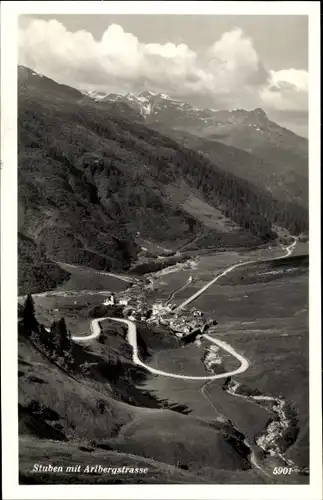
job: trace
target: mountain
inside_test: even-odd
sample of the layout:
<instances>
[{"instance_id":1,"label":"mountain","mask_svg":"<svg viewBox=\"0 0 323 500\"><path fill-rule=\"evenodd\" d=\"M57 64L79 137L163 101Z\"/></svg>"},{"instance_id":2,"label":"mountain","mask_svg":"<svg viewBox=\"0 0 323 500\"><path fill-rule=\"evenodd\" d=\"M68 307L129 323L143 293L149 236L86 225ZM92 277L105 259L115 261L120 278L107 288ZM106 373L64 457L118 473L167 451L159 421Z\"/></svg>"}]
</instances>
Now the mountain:
<instances>
[{"instance_id":1,"label":"mountain","mask_svg":"<svg viewBox=\"0 0 323 500\"><path fill-rule=\"evenodd\" d=\"M185 102L175 100L166 94L147 91L141 93L137 95L132 93L123 94L119 93L112 93L106 94L101 91L95 91L83 91L83 94L97 102L103 103L112 102L122 102L128 104L131 108L135 110L144 118L147 123L166 123L171 127L181 126L185 123L197 126L205 123L213 117L218 111L210 109L198 109Z\"/></svg>"},{"instance_id":2,"label":"mountain","mask_svg":"<svg viewBox=\"0 0 323 500\"><path fill-rule=\"evenodd\" d=\"M220 167L266 191L270 192L274 198L282 201L287 200L302 206L306 211L308 207L308 178L307 174L302 174L298 169L285 166L284 169L279 162L272 161L270 156L266 159L253 153L226 144L218 141L206 139L181 130L174 130L162 124L156 124L151 126L156 130L174 139L185 147L191 148L204 155Z\"/></svg>"},{"instance_id":3,"label":"mountain","mask_svg":"<svg viewBox=\"0 0 323 500\"><path fill-rule=\"evenodd\" d=\"M256 153L261 156L265 155L268 160L267 150L271 148L292 153L303 159L304 172L306 173L308 149L308 141L287 129L282 127L270 120L264 110L258 108L248 111L243 109L223 110L217 110L209 108L199 109L186 102L176 100L165 94L146 91L138 95L132 94L111 93L107 94L101 91L83 91L83 94L90 97L97 102L105 103L110 102L124 102L137 111L145 118L145 122L151 124L160 123L177 130L184 130L199 136L220 141L250 152Z\"/></svg>"},{"instance_id":4,"label":"mountain","mask_svg":"<svg viewBox=\"0 0 323 500\"><path fill-rule=\"evenodd\" d=\"M131 121L131 109L126 103L110 102L97 102L74 89L59 84L22 66L19 70L18 101L18 128L19 238L28 239L29 262L63 262L82 265L104 270L128 269L136 259L140 248L136 243L137 235L175 249L198 236L204 235L217 246L222 247L256 244L273 239L277 236L271 226L277 224L297 233L307 230L307 213L298 206L275 200L269 193L226 171L204 156L147 127L136 119ZM26 273L19 275L19 288L21 293L29 288L35 274L31 265ZM40 290L47 286L37 272ZM125 108L130 111L125 120Z\"/></svg>"},{"instance_id":5,"label":"mountain","mask_svg":"<svg viewBox=\"0 0 323 500\"><path fill-rule=\"evenodd\" d=\"M23 293L25 292L32 293L49 289L54 288L58 285L63 283L69 279L70 274L62 269L54 262L49 259L42 251L41 247L38 247L33 240L20 232L18 234L18 253L19 257L18 261L19 293ZM28 288L25 288L24 284L28 284Z\"/></svg>"},{"instance_id":6,"label":"mountain","mask_svg":"<svg viewBox=\"0 0 323 500\"><path fill-rule=\"evenodd\" d=\"M83 91L84 95L89 97L95 101L100 103L115 102L122 102L127 104L145 118L149 116L156 116L164 105L164 101L166 101L169 108L177 105L177 102L172 100L170 97L165 94L154 93L150 91L146 91L138 95L131 93L124 94L118 93L111 93L107 94L101 91ZM189 108L189 104L185 106Z\"/></svg>"},{"instance_id":7,"label":"mountain","mask_svg":"<svg viewBox=\"0 0 323 500\"><path fill-rule=\"evenodd\" d=\"M89 95L85 95L75 88L62 84L60 84L51 79L28 68L22 65L18 66L19 95L27 95L32 94L35 99L39 98L44 105L47 101L52 108L61 109L67 103L70 105L86 105L93 106L93 100ZM102 106L110 115L119 117L124 115L129 119L133 120L144 121L139 114L124 102L115 102L112 100L106 100Z\"/></svg>"},{"instance_id":8,"label":"mountain","mask_svg":"<svg viewBox=\"0 0 323 500\"><path fill-rule=\"evenodd\" d=\"M111 102L126 103L138 113L138 119L142 118L146 124L169 135L190 147L209 154L211 159L218 159L218 155L212 155L215 151L220 150L220 157L224 152L223 158L237 157L236 151L222 148L218 145L220 143L237 148L250 154L244 156L242 162L245 166L229 170L247 180L259 184L258 180L262 180L259 185L282 198L287 196L289 200L302 204L305 208L308 204L308 141L301 137L271 121L263 110L259 108L249 111L241 109L228 110L198 109L185 102L175 100L164 94L159 94L147 91L138 95L132 94L109 94L90 92L86 94L98 102L103 103ZM187 132L186 138L178 132ZM170 134L171 129L175 134ZM216 144L213 148L212 143Z\"/></svg>"}]
</instances>

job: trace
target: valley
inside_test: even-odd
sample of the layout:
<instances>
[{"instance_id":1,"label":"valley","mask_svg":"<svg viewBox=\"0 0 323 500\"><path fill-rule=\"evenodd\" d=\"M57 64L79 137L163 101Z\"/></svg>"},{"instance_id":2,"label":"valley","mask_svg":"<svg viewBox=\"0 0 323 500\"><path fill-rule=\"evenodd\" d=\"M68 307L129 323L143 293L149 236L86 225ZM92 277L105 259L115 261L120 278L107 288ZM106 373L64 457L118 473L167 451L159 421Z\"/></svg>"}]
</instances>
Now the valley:
<instances>
[{"instance_id":1,"label":"valley","mask_svg":"<svg viewBox=\"0 0 323 500\"><path fill-rule=\"evenodd\" d=\"M263 168L253 158L244 159L243 171L232 170L231 163L240 164L240 158L232 158L228 152L216 157L209 156L176 141L176 137L167 136L133 119L128 105L129 114L121 113L118 102L97 102L73 88L58 83L21 65L18 72L19 120L18 124L19 160L18 168L19 200L18 213L19 293L44 291L68 280L68 273L57 266L55 262L94 268L99 271L118 273L128 271L137 260L147 240L173 251L182 248L191 251L209 248L218 249L255 248L278 237L273 226L286 227L291 234L308 234L308 218L307 207L299 203L292 189L288 187L289 196L279 197L262 183L256 185L242 172L255 164L261 178ZM302 139L286 134L288 149L303 162L306 149ZM280 164L285 158L285 143L279 144ZM271 182L275 181L276 171L268 167L267 171ZM299 181L306 190L306 176ZM265 142L272 143L268 136Z\"/></svg>"},{"instance_id":2,"label":"valley","mask_svg":"<svg viewBox=\"0 0 323 500\"><path fill-rule=\"evenodd\" d=\"M255 481L268 483L287 482L306 483L306 466L308 459L305 435L308 427L306 351L307 312L299 308L306 306L306 267L297 267L295 275L285 276L284 269L273 275L270 282L263 281L263 265L273 267L281 261L289 261L290 255L297 246L295 239L285 250L277 248L222 255L201 256L190 270L160 271L149 276L154 285L147 296L153 295L152 301L159 300L158 292L163 290L163 285L177 282L187 283L187 272L192 278L192 282L203 292L197 295L193 286L174 288L177 309L185 308L188 293L196 306L208 317L216 317L217 325L211 326L210 333L202 334L190 343L181 347L165 343L164 336L175 336L170 330L158 333L158 328L153 335L144 329L141 320L113 317L114 305L110 306L110 320L102 316L89 321L87 312L89 305L100 308L109 295L108 290L94 291L55 291L34 296L36 310L45 314L38 316L42 322L46 317L45 310L50 310L49 300L57 300L60 315L64 315L74 334L72 340L92 350L102 333L107 339L102 347L110 351L110 331L114 324L126 324L125 337L132 350L132 363L145 371L144 379L137 383L138 389L172 405L178 405L189 410L188 419L200 419L204 421L218 423L219 429L227 424L244 436L247 456L252 460L247 477L255 473ZM257 391L261 394L285 398L297 414L297 426L293 430L303 437L299 443L298 437L282 454L292 466L292 477L275 477L272 473L274 467L284 463L277 454L273 456L264 453L257 443L265 430L270 416L269 410L245 398L237 397L234 392L223 390L230 377L239 381L252 391ZM149 459L170 463L169 458L161 456L148 447L142 448L137 438L143 432L140 427L126 436L106 439L103 444L121 452L142 454ZM227 283L242 268L245 276L249 276L248 266L254 265L253 272L260 276L255 284ZM142 361L142 351L137 345L136 324L149 352L147 360ZM206 365L203 359L213 344L216 348L218 363ZM212 473L207 463L202 467L204 479L212 482L218 473ZM191 452L187 450L176 455L179 461L188 461ZM209 281L212 264L218 276L200 287L206 277ZM192 461L188 467L193 476L189 475L189 481L197 480ZM305 292L294 297L289 290L295 289L295 284ZM114 281L109 282L110 290L118 295L118 287L113 290ZM165 433L156 429L155 448L160 434ZM175 439L174 431L168 430L170 441ZM234 474L235 482L240 481L238 470ZM295 375L298 381L298 393L295 392ZM266 304L265 315L260 310L262 304ZM279 313L278 303L280 299L283 313ZM270 303L273 309L275 320L271 318ZM82 310L85 315L81 322L79 315ZM172 281L167 284L162 281L171 277ZM73 271L79 276L77 265ZM70 317L76 314L76 323ZM296 373L296 367L301 367L301 371ZM299 350L299 343L303 344L303 349ZM78 311L72 308L77 303ZM301 351L306 358L301 360ZM219 464L215 467L227 468ZM133 284L128 290L130 295ZM295 370L290 369L295 363Z\"/></svg>"},{"instance_id":3,"label":"valley","mask_svg":"<svg viewBox=\"0 0 323 500\"><path fill-rule=\"evenodd\" d=\"M307 141L271 121L263 109L201 110L163 94L148 92L127 95L84 92L59 83L24 66L18 66L18 187L18 355L20 466L20 484L159 484L307 484L309 479L308 408L308 252ZM146 475L105 475L100 468L89 474L63 469L69 461L146 470ZM32 464L47 461L60 469L54 475L44 469L34 474ZM288 467L292 471L286 476L273 473L276 467Z\"/></svg>"}]
</instances>

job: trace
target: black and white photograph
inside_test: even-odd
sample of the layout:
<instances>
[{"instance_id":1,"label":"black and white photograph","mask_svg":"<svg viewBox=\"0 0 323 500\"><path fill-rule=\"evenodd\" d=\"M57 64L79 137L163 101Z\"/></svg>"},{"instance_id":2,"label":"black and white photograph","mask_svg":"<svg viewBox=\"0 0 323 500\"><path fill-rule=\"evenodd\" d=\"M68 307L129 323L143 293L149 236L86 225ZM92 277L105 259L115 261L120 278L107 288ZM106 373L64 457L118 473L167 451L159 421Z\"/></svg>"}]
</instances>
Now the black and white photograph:
<instances>
[{"instance_id":1,"label":"black and white photograph","mask_svg":"<svg viewBox=\"0 0 323 500\"><path fill-rule=\"evenodd\" d=\"M312 301L319 301L320 293L309 280L309 261L320 253L319 226L314 245L311 237L320 209L316 197L321 167L310 146L317 136L309 125L312 82L318 77L309 61L310 15L297 13L297 2L290 2L289 13L216 13L166 12L123 11L121 2L25 2L34 6L33 11L17 14L15 76L12 114L15 110L17 170L2 156L2 187L8 167L15 171L12 219L5 234L13 232L17 281L9 285L16 295L11 324L1 331L14 345L13 351L1 350L15 370L16 446L12 451L18 488L63 486L164 485L192 488L238 486L234 498L248 485L309 488L321 480L321 416L312 417L314 398L321 414L319 383L320 318L310 322ZM38 9L37 4L75 4L74 11ZM120 10L100 11L98 4L120 4ZM78 11L77 4L94 4L90 13ZM8 106L8 89L3 82L2 106ZM321 487L307 496L314 500L321 498ZM55 498L30 494L8 498ZM182 2L132 2L143 4L176 4ZM1 290L4 297L8 278L3 278ZM318 183L311 188L311 170ZM317 2L307 2L315 13ZM316 387L310 378L315 369Z\"/></svg>"}]
</instances>

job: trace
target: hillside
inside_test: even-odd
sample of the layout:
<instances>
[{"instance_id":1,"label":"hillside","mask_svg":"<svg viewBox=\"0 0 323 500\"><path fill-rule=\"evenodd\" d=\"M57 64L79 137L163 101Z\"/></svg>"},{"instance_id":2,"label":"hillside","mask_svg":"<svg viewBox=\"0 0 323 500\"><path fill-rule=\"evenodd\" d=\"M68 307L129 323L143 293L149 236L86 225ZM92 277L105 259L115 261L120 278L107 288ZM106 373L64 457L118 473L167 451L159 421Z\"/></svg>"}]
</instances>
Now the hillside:
<instances>
[{"instance_id":1,"label":"hillside","mask_svg":"<svg viewBox=\"0 0 323 500\"><path fill-rule=\"evenodd\" d=\"M295 205L299 205L307 210L308 204L308 177L307 166L303 169L295 168L297 164L289 165L285 163L282 169L282 164L280 161L276 162L270 154L261 156L257 154L220 142L221 138L214 140L197 136L185 131L171 129L163 124L157 123L151 126L156 130L172 138L185 147L189 147L204 155L220 167L233 174L253 184L257 187L265 190L272 194L273 197L282 201L287 200Z\"/></svg>"},{"instance_id":2,"label":"hillside","mask_svg":"<svg viewBox=\"0 0 323 500\"><path fill-rule=\"evenodd\" d=\"M253 110L236 109L230 110L198 109L188 103L172 99L170 96L147 91L138 95L132 94L106 94L93 91L86 94L101 105L126 103L132 109L138 113L138 119L142 119L145 123L162 132L166 127L175 133L171 136L177 140L181 137L189 147L210 153L210 158L218 164L219 157L225 159L224 168L250 181L254 181L263 188L268 188L274 195L285 196L292 201L296 201L306 206L308 202L308 141L283 127L270 120L264 111L260 108ZM234 150L227 149L219 149L219 142L231 146L250 154L244 156ZM230 155L234 165L238 161L237 171L230 168L226 163L230 163ZM178 132L186 132L188 136L183 135Z\"/></svg>"},{"instance_id":3,"label":"hillside","mask_svg":"<svg viewBox=\"0 0 323 500\"><path fill-rule=\"evenodd\" d=\"M286 227L293 233L307 232L307 214L296 206L278 202L267 192L228 172L198 153L183 146L138 122L124 119L124 103L119 109L119 103L97 103L74 89L59 84L24 67L19 67L19 167L18 171L19 189L19 224L21 236L32 240L37 250L37 258L88 266L102 270L127 270L135 260L140 249L134 240L138 236L157 242L179 246L206 232L215 234L219 246L225 246L226 235L235 231L236 238L232 246L245 244L246 234L250 234L252 243L275 239L275 232L270 228L273 223ZM212 220L223 219L235 224L229 230L227 223L210 227L206 222L206 213L212 211ZM19 292L27 291L32 281L27 272L19 276ZM43 277L39 276L40 289L44 288ZM196 210L196 201L205 208Z\"/></svg>"},{"instance_id":4,"label":"hillside","mask_svg":"<svg viewBox=\"0 0 323 500\"><path fill-rule=\"evenodd\" d=\"M110 467L123 466L149 468L148 475L122 475L122 482L174 482L178 483L232 481L247 481L253 478L249 456L250 451L243 443L243 436L228 422L209 421L189 416L184 408L166 409L168 404L136 388L145 375L132 364L122 328L106 327L103 340L86 348L74 345L72 353L73 365L69 364L72 357L56 358L46 349L48 333L38 326L39 333L35 328L30 338L20 322L19 331L19 396L20 484L68 483L79 482L101 483L120 482L120 476L100 474L76 474L63 472L59 474L32 473L33 463L43 463L44 451L49 454L51 464L66 465L77 463L83 466L109 462ZM173 447L162 446L165 440L174 443ZM196 439L187 440L187 436L197 435Z\"/></svg>"},{"instance_id":5,"label":"hillside","mask_svg":"<svg viewBox=\"0 0 323 500\"><path fill-rule=\"evenodd\" d=\"M218 110L209 108L199 109L186 102L173 99L167 95L147 91L138 95L132 94L108 94L92 91L85 94L99 103L113 103L117 104L126 103L148 124L155 126L165 125L172 130L181 130L209 140L216 140L254 154L266 160L274 161L288 170L297 171L301 175L308 176L308 141L269 119L265 112L259 108L248 111L244 109Z\"/></svg>"},{"instance_id":6,"label":"hillside","mask_svg":"<svg viewBox=\"0 0 323 500\"><path fill-rule=\"evenodd\" d=\"M62 269L55 263L49 260L39 247L35 243L32 239L19 232L18 235L18 253L19 257L18 262L18 269L19 283L28 283L28 292L33 293L39 291L48 290L66 282L69 278L70 274ZM18 293L23 292L23 287L19 286Z\"/></svg>"}]
</instances>

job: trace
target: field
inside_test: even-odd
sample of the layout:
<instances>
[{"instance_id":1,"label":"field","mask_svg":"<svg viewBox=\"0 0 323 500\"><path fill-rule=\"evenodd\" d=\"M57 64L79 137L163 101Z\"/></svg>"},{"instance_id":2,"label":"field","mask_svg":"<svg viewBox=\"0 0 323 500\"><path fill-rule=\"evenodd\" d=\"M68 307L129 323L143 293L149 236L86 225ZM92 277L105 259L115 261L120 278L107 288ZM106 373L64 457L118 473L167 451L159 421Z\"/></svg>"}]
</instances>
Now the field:
<instances>
[{"instance_id":1,"label":"field","mask_svg":"<svg viewBox=\"0 0 323 500\"><path fill-rule=\"evenodd\" d=\"M98 449L94 451L91 447L81 446L69 443L60 443L48 440L38 441L27 436L20 439L20 481L24 484L113 484L126 483L130 484L137 483L168 483L183 484L204 482L200 478L176 467L139 456ZM138 467L148 469L147 474L106 474L102 473L92 474L84 472L86 466L94 466L102 463L102 467L125 467ZM50 462L53 466L58 465L63 466L64 472L50 474L40 472L36 474L31 472L35 463L41 464L46 457L50 458ZM66 467L82 464L81 473L66 472Z\"/></svg>"},{"instance_id":2,"label":"field","mask_svg":"<svg viewBox=\"0 0 323 500\"><path fill-rule=\"evenodd\" d=\"M250 361L250 368L236 379L267 395L286 398L297 412L300 432L298 441L290 448L289 453L290 458L297 457L296 462L300 465L308 465L308 442L305 442L305 434L308 438L308 333L305 325L297 327L295 321L293 329L289 324L286 328L286 321L280 320L275 328L270 329L268 324L257 323L256 330L250 329L247 334L243 328L239 332L238 325L234 333L226 332L220 328L217 337L223 338L232 345ZM255 420L251 418L253 404L245 405L244 411L237 411L236 405L240 406L242 399L231 397L236 400L231 411L227 405L232 403L223 398L223 391L220 391L216 384L212 384L209 388L210 397L216 401L220 397L222 408L225 408L225 414L230 418L241 428L236 419L238 418L242 424L242 429ZM225 394L227 400L230 396Z\"/></svg>"},{"instance_id":3,"label":"field","mask_svg":"<svg viewBox=\"0 0 323 500\"><path fill-rule=\"evenodd\" d=\"M67 326L73 335L84 335L88 334L90 325L89 312L93 307L101 305L111 292L116 293L129 287L132 279L126 276L122 279L108 273L98 271L85 267L67 264L59 263L60 267L70 273L70 279L62 285L52 291L33 295L33 299L35 303L36 315L38 321L48 328L53 321L58 321L61 317L65 318ZM24 297L19 297L18 303L23 305Z\"/></svg>"},{"instance_id":4,"label":"field","mask_svg":"<svg viewBox=\"0 0 323 500\"><path fill-rule=\"evenodd\" d=\"M47 396L46 387L53 374L44 360L29 357L25 346L22 352L25 360L31 366L22 369L20 396L22 404L36 398L59 413L66 423L74 419L77 426L77 439L83 442L96 438L96 447L89 454L89 464L102 457L101 446L111 457L111 463L117 463L122 453L134 460L151 464L151 475L143 482L158 482L158 477L167 482L203 482L250 483L306 482L306 477L279 478L271 475L271 463L266 464L266 473L249 468L249 462L223 434L225 421L229 421L235 431L242 433L253 451L259 451L254 439L265 430L271 415L266 409L247 400L230 394L223 390L224 379L209 381L182 380L146 374L137 381L137 389L147 391L151 396L141 396L139 407L116 401L110 395L110 383L103 386L101 379L84 382L80 380L75 387L70 379L64 386L66 397L62 400L59 395L64 376L55 371L56 389ZM249 361L249 368L233 379L268 396L285 398L296 411L299 430L297 441L286 451L286 457L302 467L308 465L308 279L306 257L268 263L249 264L222 278L191 304L217 320L218 324L211 334L228 343ZM107 294L106 285L113 292L113 284L117 287L129 284L111 276L100 275L106 280L95 290L81 288L93 278L87 270L77 268L72 277L81 287L74 292L65 289L52 293L34 296L37 319L48 327L53 320L64 316L72 334L84 334L88 333L92 307L101 305ZM173 301L179 303L223 270L236 262L281 255L281 248L266 248L255 251L223 252L201 256L192 270L159 275L151 298L168 298L173 291L179 289ZM164 371L191 376L210 376L203 363L203 357L210 342L203 338L201 346L195 343L182 347L174 336L163 328L149 328L143 323L138 323L138 333L151 353L145 363ZM131 362L131 353L121 332L112 335L109 321L103 323L106 340L103 345L95 342L91 348L96 355L105 360L114 353L127 364ZM25 482L32 481L27 469L40 451L31 439L22 439L22 469ZM147 407L145 401L150 398L187 408L188 415ZM103 422L91 398L102 393L111 414L110 422ZM79 448L70 443L59 443L53 455L61 461L63 456L75 457ZM223 364L219 370L225 372L237 368L239 362L220 348ZM120 380L115 388L128 400L139 395ZM66 398L69 393L77 408L76 418L69 415ZM117 480L98 476L94 482L108 482ZM190 275L193 282L181 290ZM45 382L41 384L32 382L35 377ZM26 450L27 444L33 450L30 456ZM38 370L30 368L37 360ZM80 476L80 482L86 482L86 476ZM68 481L63 474L59 481ZM170 441L173 446L164 446Z\"/></svg>"},{"instance_id":5,"label":"field","mask_svg":"<svg viewBox=\"0 0 323 500\"><path fill-rule=\"evenodd\" d=\"M203 223L205 227L214 229L218 232L222 232L224 233L232 231L238 231L240 227L230 219L226 218L220 210L215 208L194 195L194 191L183 180L180 186L173 184L166 185L166 191L171 199L175 197L178 201L180 206L195 219Z\"/></svg>"},{"instance_id":6,"label":"field","mask_svg":"<svg viewBox=\"0 0 323 500\"><path fill-rule=\"evenodd\" d=\"M107 295L96 294L91 294L88 292L79 292L81 293L70 295L60 295L38 296L33 296L36 312L36 319L46 327L50 327L53 321L57 321L64 316L68 328L73 335L77 335L88 334L90 325L89 314L89 309L102 304ZM23 303L23 298L18 302Z\"/></svg>"},{"instance_id":7,"label":"field","mask_svg":"<svg viewBox=\"0 0 323 500\"><path fill-rule=\"evenodd\" d=\"M115 292L123 290L129 286L128 282L118 278L108 273L94 270L90 268L68 264L59 263L60 267L71 275L70 279L57 288L57 290L98 290L115 291Z\"/></svg>"},{"instance_id":8,"label":"field","mask_svg":"<svg viewBox=\"0 0 323 500\"><path fill-rule=\"evenodd\" d=\"M80 464L83 469L87 465L101 464L105 467L128 466L148 466L149 476L122 477L125 482L164 482L169 483L216 482L263 482L250 467L247 448L241 448L241 443L233 427L225 423L202 419L158 407L152 397L137 390L129 380L125 381L124 377L111 377L106 364L110 351L116 347L118 333L106 332L106 344L94 343L81 361L91 361L92 369L91 376L85 376L80 373L74 376L56 366L25 337L19 336L19 387L20 483L25 484L47 484L64 482L99 483L119 482L116 477L97 474L35 474L31 473L34 463L60 465ZM118 340L121 349L123 340L121 336ZM127 367L132 366L128 360ZM126 361L123 357L123 366Z\"/></svg>"},{"instance_id":9,"label":"field","mask_svg":"<svg viewBox=\"0 0 323 500\"><path fill-rule=\"evenodd\" d=\"M302 253L297 251L298 258L246 266L222 278L191 304L215 318L219 322L213 334L218 338L227 342L249 360L249 370L233 378L251 388L260 390L265 395L285 398L296 411L299 430L298 438L286 452L286 456L300 466L308 465L308 280L308 264ZM223 380L212 381L201 391L204 385L199 382L176 380L163 377L149 377L144 386L158 395L187 405L194 415L206 418L216 418L222 415L231 420L236 428L245 434L249 442L253 443L256 436L265 429L270 413L261 407L227 393L222 388ZM202 376L205 371L201 361L204 350L204 341L201 347L192 344L185 353L185 348L155 354L150 361L151 365L165 371ZM193 283L179 293L173 301L179 303L192 294L220 270L247 256L222 254L220 259L215 255L200 257L196 271L192 269ZM275 249L273 254L264 248L262 257L281 255L281 249ZM170 280L166 287L175 283L180 274L169 276ZM294 478L290 482L306 482L306 478ZM248 260L256 256L247 251Z\"/></svg>"},{"instance_id":10,"label":"field","mask_svg":"<svg viewBox=\"0 0 323 500\"><path fill-rule=\"evenodd\" d=\"M217 283L211 287L192 304L202 310L215 315L220 324L230 321L235 320L239 322L250 322L259 320L268 319L272 327L279 318L286 318L286 328L291 324L291 329L295 325L290 323L292 317L302 315L302 311L308 308L308 297L307 286L308 280L306 275L302 275L289 278L277 278L265 283L255 283L248 285L221 285ZM222 279L229 279L225 277Z\"/></svg>"},{"instance_id":11,"label":"field","mask_svg":"<svg viewBox=\"0 0 323 500\"><path fill-rule=\"evenodd\" d=\"M185 299L189 297L212 279L230 266L240 262L263 259L274 258L284 255L280 246L273 247L267 246L253 250L240 249L239 251L220 251L194 257L194 264L192 268L188 270L180 270L161 275L157 275L155 279L154 290L150 298L169 299L173 291L179 289L185 285L191 276L192 280L190 284L177 292L172 300L172 302L178 305ZM235 276L238 270L228 276ZM245 267L249 272L250 264Z\"/></svg>"},{"instance_id":12,"label":"field","mask_svg":"<svg viewBox=\"0 0 323 500\"><path fill-rule=\"evenodd\" d=\"M49 440L37 440L24 436L20 441L19 449L20 457L20 473L19 478L21 484L136 484L197 484L248 484L253 481L262 484L264 482L253 470L241 471L225 470L221 469L217 470L210 468L208 477L204 478L201 474L194 474L179 467L177 463L172 465L134 454L111 451L106 449L98 449L94 450L88 446L81 446L77 443L66 443ZM121 468L125 465L129 467L137 467L149 469L147 474L126 474L84 473L85 465L94 466L99 464L104 467ZM36 474L31 472L35 463L44 465L46 460L46 464L59 465L63 467L65 471L52 474L40 472ZM66 466L82 464L81 473L66 473Z\"/></svg>"}]
</instances>

